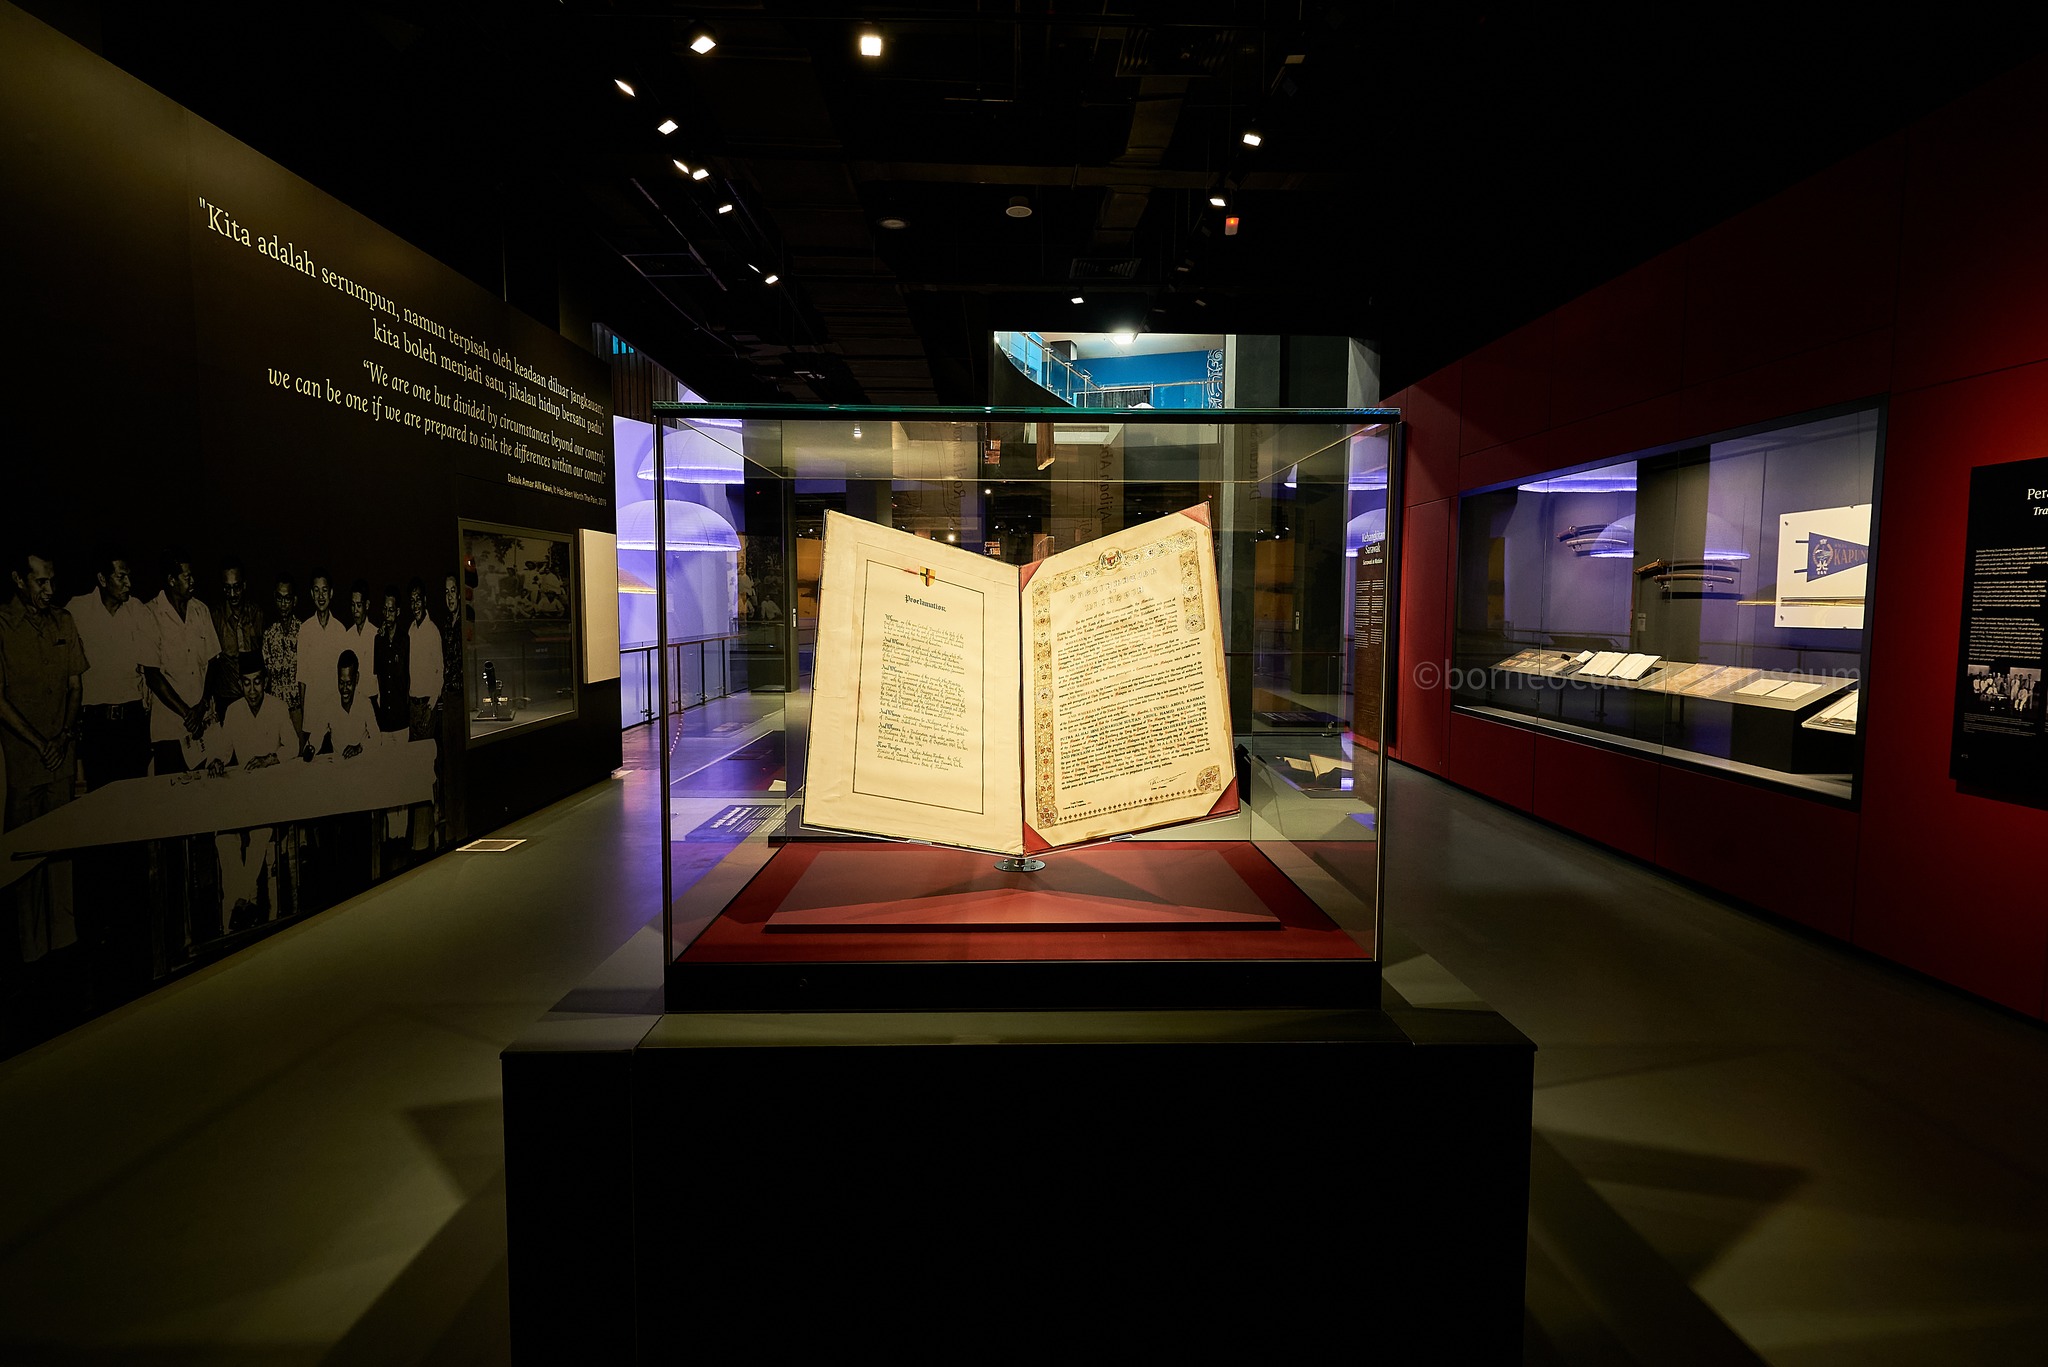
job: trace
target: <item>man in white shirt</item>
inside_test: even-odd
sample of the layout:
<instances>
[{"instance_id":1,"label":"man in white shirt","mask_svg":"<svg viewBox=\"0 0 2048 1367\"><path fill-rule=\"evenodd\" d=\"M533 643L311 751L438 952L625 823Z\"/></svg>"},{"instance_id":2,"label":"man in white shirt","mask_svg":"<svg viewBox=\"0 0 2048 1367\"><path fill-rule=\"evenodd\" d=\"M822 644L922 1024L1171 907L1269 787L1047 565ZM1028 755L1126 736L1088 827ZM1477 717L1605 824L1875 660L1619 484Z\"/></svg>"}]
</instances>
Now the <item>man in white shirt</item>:
<instances>
[{"instance_id":1,"label":"man in white shirt","mask_svg":"<svg viewBox=\"0 0 2048 1367\"><path fill-rule=\"evenodd\" d=\"M309 761L325 749L344 761L362 754L380 733L372 706L366 699L359 702L359 684L362 674L360 659L354 650L344 651L336 664L336 705L330 712L318 718L310 718L301 755Z\"/></svg>"},{"instance_id":2,"label":"man in white shirt","mask_svg":"<svg viewBox=\"0 0 2048 1367\"><path fill-rule=\"evenodd\" d=\"M354 653L358 662L358 685L368 685L364 691L368 700L373 703L379 698L380 682L375 672L367 668L373 656L377 630L368 620L368 597L370 590L368 582L359 578L351 585L347 606L347 631L349 642L347 650Z\"/></svg>"},{"instance_id":3,"label":"man in white shirt","mask_svg":"<svg viewBox=\"0 0 2048 1367\"><path fill-rule=\"evenodd\" d=\"M218 777L231 765L247 773L274 766L299 751L299 738L285 702L264 692L265 668L260 654L248 651L237 658L241 696L227 708L219 726L208 736L208 770ZM242 929L254 924L260 885L272 857L274 842L270 827L219 833L215 842L220 861L222 929ZM278 909L273 898L269 914L274 918Z\"/></svg>"},{"instance_id":4,"label":"man in white shirt","mask_svg":"<svg viewBox=\"0 0 2048 1367\"><path fill-rule=\"evenodd\" d=\"M140 777L148 772L151 745L144 670L156 660L155 627L146 607L132 596L132 575L126 559L110 556L96 567L97 588L76 596L67 605L90 663L82 678L79 754L88 791L114 781Z\"/></svg>"},{"instance_id":5,"label":"man in white shirt","mask_svg":"<svg viewBox=\"0 0 2048 1367\"><path fill-rule=\"evenodd\" d=\"M410 583L408 604L411 616L408 632L408 693L410 705L409 738L414 741L434 738L436 733L434 710L442 691L444 671L443 662L444 645L439 627L428 616L424 585L415 577Z\"/></svg>"},{"instance_id":6,"label":"man in white shirt","mask_svg":"<svg viewBox=\"0 0 2048 1367\"><path fill-rule=\"evenodd\" d=\"M154 628L154 659L145 665L145 681L156 703L150 710L150 732L155 770L159 775L187 772L201 752L201 741L214 718L211 700L205 696L209 664L221 650L209 607L194 596L196 577L190 556L175 551L164 559L164 590L146 606Z\"/></svg>"},{"instance_id":7,"label":"man in white shirt","mask_svg":"<svg viewBox=\"0 0 2048 1367\"><path fill-rule=\"evenodd\" d=\"M302 715L308 718L328 715L335 703L335 665L342 651L356 648L357 643L344 621L333 612L335 594L330 577L323 569L312 574L310 595L316 613L299 625L297 661L298 678L305 690Z\"/></svg>"}]
</instances>

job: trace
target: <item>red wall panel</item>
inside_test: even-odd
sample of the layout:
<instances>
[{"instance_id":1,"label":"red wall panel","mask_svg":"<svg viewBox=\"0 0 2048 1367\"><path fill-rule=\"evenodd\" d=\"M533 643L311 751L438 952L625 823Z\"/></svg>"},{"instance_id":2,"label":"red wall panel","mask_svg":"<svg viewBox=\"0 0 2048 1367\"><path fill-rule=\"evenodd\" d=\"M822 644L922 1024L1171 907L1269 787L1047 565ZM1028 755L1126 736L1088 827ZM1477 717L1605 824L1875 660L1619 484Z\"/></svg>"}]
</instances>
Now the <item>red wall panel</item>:
<instances>
[{"instance_id":1,"label":"red wall panel","mask_svg":"<svg viewBox=\"0 0 2048 1367\"><path fill-rule=\"evenodd\" d=\"M2048 845L2048 812L1958 790L1946 774L1969 468L2048 453L2048 178L2030 172L2048 161L2048 59L2041 60L1415 385L1406 396L1418 443L1409 463L1410 534L1403 557L1402 757L1485 794L2011 1007L2048 1013L2048 883L2034 863ZM1867 701L1865 775L1861 812L1448 712L1448 694L1415 672L1441 664L1454 637L1455 490L1468 490L1879 394L1891 397Z\"/></svg>"},{"instance_id":2,"label":"red wall panel","mask_svg":"<svg viewBox=\"0 0 2048 1367\"><path fill-rule=\"evenodd\" d=\"M1469 490L1506 482L1568 466L1617 457L1674 439L1673 434L1684 430L1685 414L1684 395L1668 394L1530 436L1464 457L1460 462L1460 489Z\"/></svg>"},{"instance_id":3,"label":"red wall panel","mask_svg":"<svg viewBox=\"0 0 2048 1367\"><path fill-rule=\"evenodd\" d=\"M2044 964L2048 964L2048 881L2039 868L2039 853L2048 849L2048 812L1961 791L1947 775L1970 467L2048 454L2048 362L2038 364L1895 398L1889 424L1873 635L1872 684L1867 716L1863 818L1866 828L1855 941L1866 948L2018 1009L2042 1011Z\"/></svg>"},{"instance_id":4,"label":"red wall panel","mask_svg":"<svg viewBox=\"0 0 2048 1367\"><path fill-rule=\"evenodd\" d=\"M1667 440L1678 440L1767 421L1842 402L1879 396L1890 387L1893 343L1890 329L1879 329L1690 388L1682 393L1684 429Z\"/></svg>"},{"instance_id":5,"label":"red wall panel","mask_svg":"<svg viewBox=\"0 0 2048 1367\"><path fill-rule=\"evenodd\" d=\"M1400 406L1408 426L1404 501L1411 505L1448 498L1457 491L1459 408L1462 366L1456 363L1403 390Z\"/></svg>"},{"instance_id":6,"label":"red wall panel","mask_svg":"<svg viewBox=\"0 0 2048 1367\"><path fill-rule=\"evenodd\" d=\"M1660 773L1655 862L1670 870L1772 912L1841 938L1849 938L1853 919L1858 826L1855 813L1783 792L1670 766Z\"/></svg>"},{"instance_id":7,"label":"red wall panel","mask_svg":"<svg viewBox=\"0 0 2048 1367\"><path fill-rule=\"evenodd\" d=\"M1459 452L1466 455L1548 427L1552 352L1548 336L1553 320L1546 316L1464 358L1461 396Z\"/></svg>"},{"instance_id":8,"label":"red wall panel","mask_svg":"<svg viewBox=\"0 0 2048 1367\"><path fill-rule=\"evenodd\" d=\"M1449 717L1449 757L1444 777L1504 804L1526 811L1532 808L1535 734L1529 730L1454 712Z\"/></svg>"},{"instance_id":9,"label":"red wall panel","mask_svg":"<svg viewBox=\"0 0 2048 1367\"><path fill-rule=\"evenodd\" d=\"M1551 383L1551 423L1563 425L1664 394L1680 386L1686 282L1684 256L1669 252L1625 274L1555 311L1551 344L1557 359Z\"/></svg>"},{"instance_id":10,"label":"red wall panel","mask_svg":"<svg viewBox=\"0 0 2048 1367\"><path fill-rule=\"evenodd\" d=\"M1405 509L1402 544L1396 724L1395 757L1417 767L1441 774L1445 763L1449 694L1443 677L1449 655L1451 500L1440 500Z\"/></svg>"},{"instance_id":11,"label":"red wall panel","mask_svg":"<svg viewBox=\"0 0 2048 1367\"><path fill-rule=\"evenodd\" d=\"M1531 812L1536 816L1641 859L1654 859L1659 767L1655 762L1537 733L1534 739Z\"/></svg>"},{"instance_id":12,"label":"red wall panel","mask_svg":"<svg viewBox=\"0 0 2048 1367\"><path fill-rule=\"evenodd\" d=\"M1895 136L1702 234L1684 247L1688 273L1683 373L1687 385L1713 379L1890 325L1897 277L1904 139Z\"/></svg>"},{"instance_id":13,"label":"red wall panel","mask_svg":"<svg viewBox=\"0 0 2048 1367\"><path fill-rule=\"evenodd\" d=\"M2022 364L2048 356L2048 179L2039 173L2048 148L2048 104L2040 95L2048 76L2048 61L2037 60L1909 129L1907 205L1902 234L1903 263L1898 294L1898 385L1911 388Z\"/></svg>"}]
</instances>

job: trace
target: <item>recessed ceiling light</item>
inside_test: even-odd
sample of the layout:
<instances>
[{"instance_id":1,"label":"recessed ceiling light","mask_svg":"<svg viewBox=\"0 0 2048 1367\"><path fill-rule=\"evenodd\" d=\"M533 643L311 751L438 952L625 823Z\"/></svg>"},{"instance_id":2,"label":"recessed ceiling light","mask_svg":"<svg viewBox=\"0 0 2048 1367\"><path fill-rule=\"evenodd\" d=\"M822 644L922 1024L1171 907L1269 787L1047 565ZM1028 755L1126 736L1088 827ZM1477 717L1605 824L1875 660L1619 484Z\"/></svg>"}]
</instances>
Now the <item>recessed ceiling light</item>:
<instances>
[{"instance_id":1,"label":"recessed ceiling light","mask_svg":"<svg viewBox=\"0 0 2048 1367\"><path fill-rule=\"evenodd\" d=\"M1124 331L1112 334L1112 342L1119 346L1130 346L1135 340L1135 332Z\"/></svg>"},{"instance_id":2,"label":"recessed ceiling light","mask_svg":"<svg viewBox=\"0 0 2048 1367\"><path fill-rule=\"evenodd\" d=\"M1007 216L1018 219L1028 218L1032 215L1033 211L1026 196L1019 195L1011 198L1005 212Z\"/></svg>"},{"instance_id":3,"label":"recessed ceiling light","mask_svg":"<svg viewBox=\"0 0 2048 1367\"><path fill-rule=\"evenodd\" d=\"M657 127L657 131L664 135L669 135L676 131L679 125L674 119L664 119Z\"/></svg>"},{"instance_id":4,"label":"recessed ceiling light","mask_svg":"<svg viewBox=\"0 0 2048 1367\"><path fill-rule=\"evenodd\" d=\"M1077 305L1084 303L1084 296L1076 295L1071 297L1070 302Z\"/></svg>"},{"instance_id":5,"label":"recessed ceiling light","mask_svg":"<svg viewBox=\"0 0 2048 1367\"><path fill-rule=\"evenodd\" d=\"M761 273L760 268L752 263L747 263L750 270L757 274Z\"/></svg>"},{"instance_id":6,"label":"recessed ceiling light","mask_svg":"<svg viewBox=\"0 0 2048 1367\"><path fill-rule=\"evenodd\" d=\"M1197 307L1207 307L1209 302L1205 299L1197 297L1194 301Z\"/></svg>"},{"instance_id":7,"label":"recessed ceiling light","mask_svg":"<svg viewBox=\"0 0 2048 1367\"><path fill-rule=\"evenodd\" d=\"M692 32L689 48L700 55L706 54L716 46L716 37L709 28L700 26Z\"/></svg>"},{"instance_id":8,"label":"recessed ceiling light","mask_svg":"<svg viewBox=\"0 0 2048 1367\"><path fill-rule=\"evenodd\" d=\"M700 181L707 178L709 174L708 170L700 166L691 170L690 175L694 181Z\"/></svg>"},{"instance_id":9,"label":"recessed ceiling light","mask_svg":"<svg viewBox=\"0 0 2048 1367\"><path fill-rule=\"evenodd\" d=\"M1288 54L1284 60L1283 65L1297 65L1302 64L1305 60L1305 54L1297 54Z\"/></svg>"},{"instance_id":10,"label":"recessed ceiling light","mask_svg":"<svg viewBox=\"0 0 2048 1367\"><path fill-rule=\"evenodd\" d=\"M691 173L691 168L685 163L679 159L672 159L672 164L676 167L678 171L686 175Z\"/></svg>"},{"instance_id":11,"label":"recessed ceiling light","mask_svg":"<svg viewBox=\"0 0 2048 1367\"><path fill-rule=\"evenodd\" d=\"M615 78L614 84L622 93L629 97L635 96L636 92L633 86L626 81L622 79Z\"/></svg>"},{"instance_id":12,"label":"recessed ceiling light","mask_svg":"<svg viewBox=\"0 0 2048 1367\"><path fill-rule=\"evenodd\" d=\"M776 285L779 281L779 275L774 273L769 273L764 278L764 283L768 285Z\"/></svg>"},{"instance_id":13,"label":"recessed ceiling light","mask_svg":"<svg viewBox=\"0 0 2048 1367\"><path fill-rule=\"evenodd\" d=\"M907 227L907 220L894 216L879 218L878 223L882 228L892 230L899 230Z\"/></svg>"},{"instance_id":14,"label":"recessed ceiling light","mask_svg":"<svg viewBox=\"0 0 2048 1367\"><path fill-rule=\"evenodd\" d=\"M1242 141L1245 146L1256 147L1261 146L1262 140L1260 134L1255 131L1248 130L1242 134Z\"/></svg>"},{"instance_id":15,"label":"recessed ceiling light","mask_svg":"<svg viewBox=\"0 0 2048 1367\"><path fill-rule=\"evenodd\" d=\"M1226 198L1220 195L1213 195L1209 197L1209 203L1214 207L1221 208L1226 207L1227 203Z\"/></svg>"},{"instance_id":16,"label":"recessed ceiling light","mask_svg":"<svg viewBox=\"0 0 2048 1367\"><path fill-rule=\"evenodd\" d=\"M729 202L720 204L717 208L716 212L721 215L728 214L734 211L734 205Z\"/></svg>"},{"instance_id":17,"label":"recessed ceiling light","mask_svg":"<svg viewBox=\"0 0 2048 1367\"><path fill-rule=\"evenodd\" d=\"M878 31L866 30L859 34L858 47L861 56L868 58L877 58L883 54L883 37Z\"/></svg>"}]
</instances>

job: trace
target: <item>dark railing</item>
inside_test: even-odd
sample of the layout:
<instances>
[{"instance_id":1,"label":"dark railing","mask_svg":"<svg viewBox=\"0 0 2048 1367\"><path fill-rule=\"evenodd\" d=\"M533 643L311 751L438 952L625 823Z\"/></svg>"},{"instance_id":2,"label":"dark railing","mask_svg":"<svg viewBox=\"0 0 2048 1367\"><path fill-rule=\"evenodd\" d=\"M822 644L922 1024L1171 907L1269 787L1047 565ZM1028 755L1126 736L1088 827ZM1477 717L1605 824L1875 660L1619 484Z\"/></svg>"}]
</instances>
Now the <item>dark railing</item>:
<instances>
[{"instance_id":1,"label":"dark railing","mask_svg":"<svg viewBox=\"0 0 2048 1367\"><path fill-rule=\"evenodd\" d=\"M730 694L732 679L730 651L736 635L716 635L667 643L669 694L667 713L672 716ZM621 647L621 689L622 729L652 721L657 715L658 682L657 643L636 643Z\"/></svg>"}]
</instances>

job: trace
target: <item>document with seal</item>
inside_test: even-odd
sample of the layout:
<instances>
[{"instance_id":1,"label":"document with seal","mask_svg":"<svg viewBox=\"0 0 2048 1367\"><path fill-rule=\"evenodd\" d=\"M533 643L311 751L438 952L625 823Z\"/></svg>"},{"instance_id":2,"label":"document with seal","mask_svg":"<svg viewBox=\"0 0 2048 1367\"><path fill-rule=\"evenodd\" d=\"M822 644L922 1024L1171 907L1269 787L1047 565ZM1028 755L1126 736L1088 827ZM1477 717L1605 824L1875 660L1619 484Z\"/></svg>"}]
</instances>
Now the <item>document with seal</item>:
<instances>
[{"instance_id":1,"label":"document with seal","mask_svg":"<svg viewBox=\"0 0 2048 1367\"><path fill-rule=\"evenodd\" d=\"M805 824L1011 854L1031 853L1236 811L1237 795L1213 544L1206 508L1198 506L1020 567L835 513L827 517Z\"/></svg>"}]
</instances>

